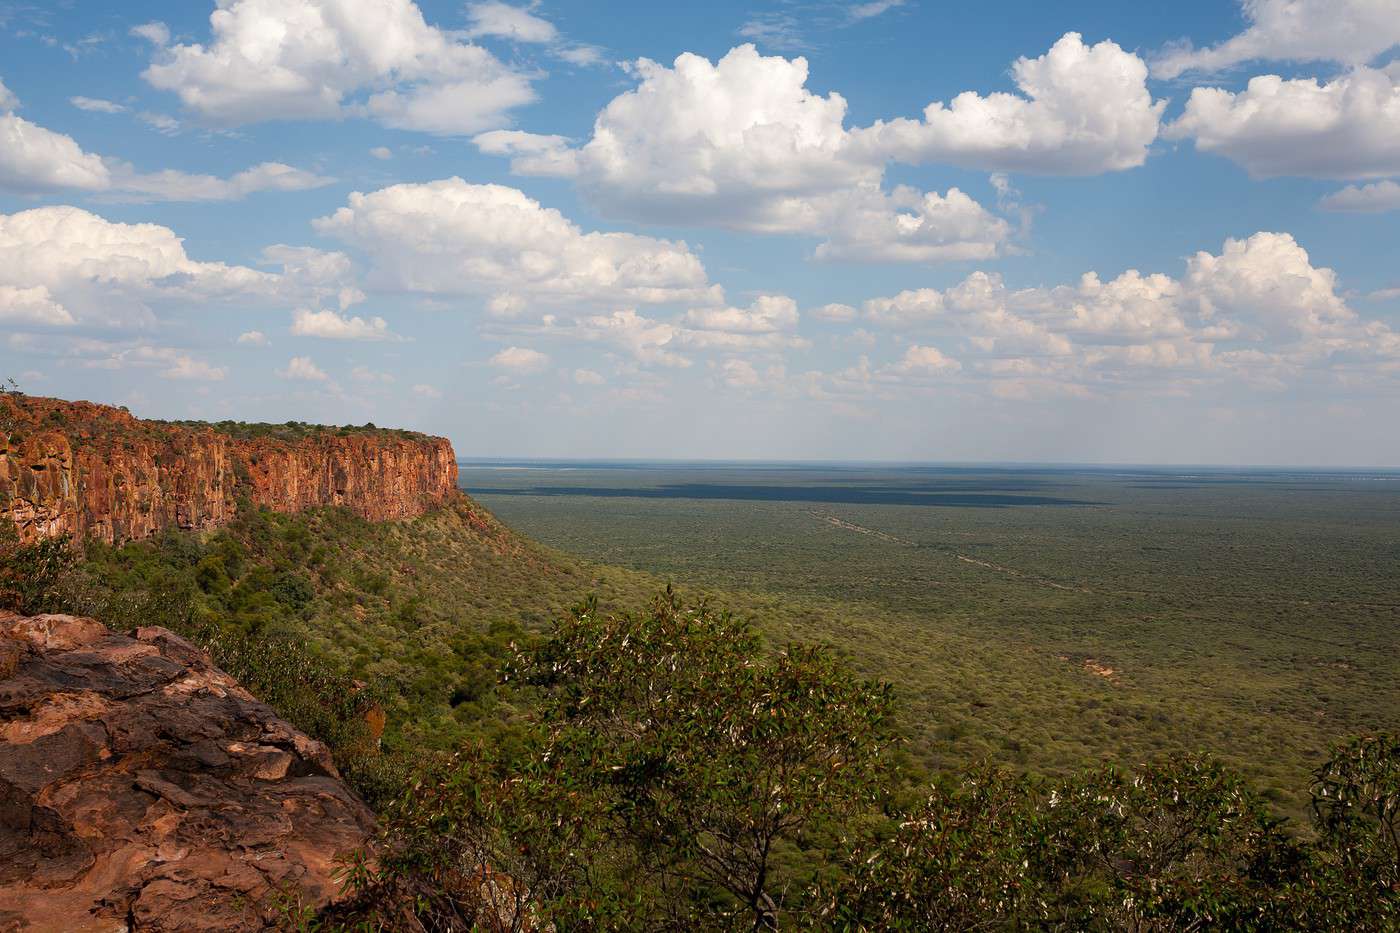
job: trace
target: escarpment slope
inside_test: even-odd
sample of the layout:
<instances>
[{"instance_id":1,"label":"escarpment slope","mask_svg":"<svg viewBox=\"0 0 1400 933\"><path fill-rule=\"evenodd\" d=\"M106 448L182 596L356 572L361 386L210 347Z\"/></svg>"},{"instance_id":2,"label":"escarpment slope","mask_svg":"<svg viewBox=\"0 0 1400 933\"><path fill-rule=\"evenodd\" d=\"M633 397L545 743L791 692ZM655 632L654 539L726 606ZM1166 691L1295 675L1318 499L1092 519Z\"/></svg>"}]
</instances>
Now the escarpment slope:
<instances>
[{"instance_id":1,"label":"escarpment slope","mask_svg":"<svg viewBox=\"0 0 1400 933\"><path fill-rule=\"evenodd\" d=\"M322 506L343 506L372 521L414 518L456 495L457 467L452 445L445 438L369 428L176 423L139 420L120 407L9 394L0 399L0 516L15 523L23 540L69 534L80 539L92 536L109 543L139 540L167 529L202 529L226 524L235 516L240 498L283 513Z\"/></svg>"}]
</instances>

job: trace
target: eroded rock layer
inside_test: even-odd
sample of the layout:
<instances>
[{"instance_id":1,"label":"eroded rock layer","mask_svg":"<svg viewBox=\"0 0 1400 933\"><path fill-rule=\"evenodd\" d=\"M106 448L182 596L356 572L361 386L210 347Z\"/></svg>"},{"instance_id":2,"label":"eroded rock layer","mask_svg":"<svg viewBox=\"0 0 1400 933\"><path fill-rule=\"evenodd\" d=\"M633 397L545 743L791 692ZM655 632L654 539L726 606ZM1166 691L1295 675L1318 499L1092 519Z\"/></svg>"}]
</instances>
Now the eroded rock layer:
<instances>
[{"instance_id":1,"label":"eroded rock layer","mask_svg":"<svg viewBox=\"0 0 1400 933\"><path fill-rule=\"evenodd\" d=\"M288 512L329 505L346 506L370 520L411 519L456 494L457 468L453 449L447 439L394 431L336 428L229 433L202 426L143 421L121 408L35 397L0 397L0 517L14 521L23 540L69 533L79 540L91 536L110 543L141 539L166 529L195 529L218 526L233 519L242 493L254 504Z\"/></svg>"},{"instance_id":2,"label":"eroded rock layer","mask_svg":"<svg viewBox=\"0 0 1400 933\"><path fill-rule=\"evenodd\" d=\"M326 747L297 731L212 665L204 653L163 628L141 628L130 636L112 633L96 621L65 616L22 617L0 612L0 929L84 931L256 930L276 921L276 897L320 907L337 896L336 857L364 845L373 833L373 816L340 780Z\"/></svg>"}]
</instances>

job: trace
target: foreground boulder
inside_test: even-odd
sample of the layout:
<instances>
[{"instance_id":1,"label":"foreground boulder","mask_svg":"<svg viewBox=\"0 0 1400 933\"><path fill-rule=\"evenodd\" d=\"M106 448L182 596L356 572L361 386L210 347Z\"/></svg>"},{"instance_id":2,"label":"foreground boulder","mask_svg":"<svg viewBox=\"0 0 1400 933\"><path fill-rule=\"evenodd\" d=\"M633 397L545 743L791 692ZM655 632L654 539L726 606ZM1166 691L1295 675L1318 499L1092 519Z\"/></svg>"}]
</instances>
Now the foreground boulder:
<instances>
[{"instance_id":1,"label":"foreground boulder","mask_svg":"<svg viewBox=\"0 0 1400 933\"><path fill-rule=\"evenodd\" d=\"M373 816L341 781L326 747L294 729L212 664L203 652L163 628L140 628L131 636L112 633L94 620L60 616L20 617L0 611L0 931L19 929L78 931L259 929L276 919L272 902L283 896L307 906L321 906L336 897L336 856L365 844L373 830Z\"/></svg>"}]
</instances>

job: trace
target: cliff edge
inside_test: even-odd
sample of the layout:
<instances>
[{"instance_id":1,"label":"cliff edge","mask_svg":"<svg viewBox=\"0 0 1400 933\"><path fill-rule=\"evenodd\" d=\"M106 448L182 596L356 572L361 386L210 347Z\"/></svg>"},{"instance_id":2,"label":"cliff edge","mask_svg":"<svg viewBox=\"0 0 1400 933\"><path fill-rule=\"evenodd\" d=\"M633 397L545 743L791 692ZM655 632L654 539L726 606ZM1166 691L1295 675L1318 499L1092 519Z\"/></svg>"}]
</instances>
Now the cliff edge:
<instances>
[{"instance_id":1,"label":"cliff edge","mask_svg":"<svg viewBox=\"0 0 1400 933\"><path fill-rule=\"evenodd\" d=\"M111 632L94 620L60 616L23 617L0 611L0 928L72 931L259 929L277 922L271 903L280 893L315 908L337 896L336 856L366 844L374 830L373 815L342 783L325 746L297 731L211 663L204 653L163 628L140 628L129 636Z\"/></svg>"},{"instance_id":2,"label":"cliff edge","mask_svg":"<svg viewBox=\"0 0 1400 933\"><path fill-rule=\"evenodd\" d=\"M141 539L167 529L191 530L223 525L234 518L240 498L287 513L320 506L344 506L371 520L412 519L456 495L457 464L448 439L402 431L286 425L205 424L140 420L122 408L30 396L0 396L0 519L13 520L23 541L66 534L113 543Z\"/></svg>"}]
</instances>

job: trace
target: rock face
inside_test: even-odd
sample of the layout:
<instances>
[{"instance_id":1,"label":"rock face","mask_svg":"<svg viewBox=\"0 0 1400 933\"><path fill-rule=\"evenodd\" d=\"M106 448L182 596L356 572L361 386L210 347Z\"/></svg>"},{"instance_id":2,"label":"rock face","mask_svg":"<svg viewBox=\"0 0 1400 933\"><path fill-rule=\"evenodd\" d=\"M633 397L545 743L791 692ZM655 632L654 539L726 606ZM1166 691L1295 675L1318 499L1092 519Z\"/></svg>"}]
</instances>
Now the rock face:
<instances>
[{"instance_id":1,"label":"rock face","mask_svg":"<svg viewBox=\"0 0 1400 933\"><path fill-rule=\"evenodd\" d=\"M213 427L137 420L125 410L88 403L24 396L0 396L0 516L16 523L23 541L69 533L79 540L92 536L112 544L144 538L166 529L201 529L226 523L235 516L238 500L245 492L252 503L288 512L319 506L342 505L373 521L412 518L456 495L457 469L453 448L447 439L394 431L336 428L222 432Z\"/></svg>"},{"instance_id":2,"label":"rock face","mask_svg":"<svg viewBox=\"0 0 1400 933\"><path fill-rule=\"evenodd\" d=\"M279 892L300 895L302 905L321 906L336 896L335 857L365 844L373 832L373 816L340 780L326 747L297 731L210 664L205 654L163 628L140 628L131 636L111 633L96 621L65 616L22 617L0 612L0 929L71 931L260 929L277 919L268 902Z\"/></svg>"}]
</instances>

